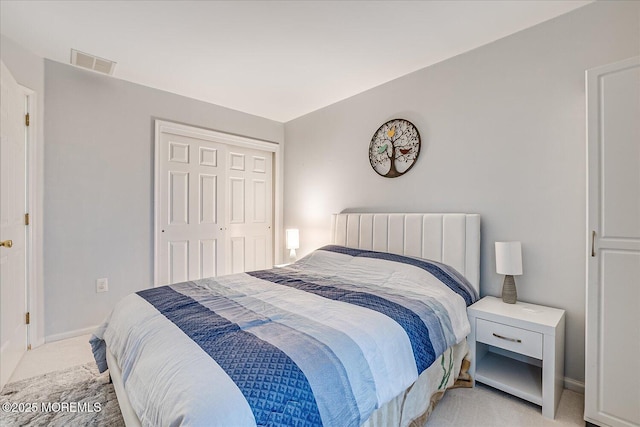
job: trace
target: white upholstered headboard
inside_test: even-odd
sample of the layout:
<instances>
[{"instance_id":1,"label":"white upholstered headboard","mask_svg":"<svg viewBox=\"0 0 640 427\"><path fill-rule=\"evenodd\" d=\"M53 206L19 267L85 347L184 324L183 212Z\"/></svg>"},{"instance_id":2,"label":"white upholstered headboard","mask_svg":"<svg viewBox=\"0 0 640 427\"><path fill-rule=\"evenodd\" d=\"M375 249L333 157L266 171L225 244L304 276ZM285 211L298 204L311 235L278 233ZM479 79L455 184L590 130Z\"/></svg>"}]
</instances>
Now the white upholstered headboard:
<instances>
[{"instance_id":1,"label":"white upholstered headboard","mask_svg":"<svg viewBox=\"0 0 640 427\"><path fill-rule=\"evenodd\" d=\"M331 243L344 246L386 252L429 259L450 265L464 275L479 293L480 237L480 215L451 213L442 214L424 213L342 213L332 215Z\"/></svg>"}]
</instances>

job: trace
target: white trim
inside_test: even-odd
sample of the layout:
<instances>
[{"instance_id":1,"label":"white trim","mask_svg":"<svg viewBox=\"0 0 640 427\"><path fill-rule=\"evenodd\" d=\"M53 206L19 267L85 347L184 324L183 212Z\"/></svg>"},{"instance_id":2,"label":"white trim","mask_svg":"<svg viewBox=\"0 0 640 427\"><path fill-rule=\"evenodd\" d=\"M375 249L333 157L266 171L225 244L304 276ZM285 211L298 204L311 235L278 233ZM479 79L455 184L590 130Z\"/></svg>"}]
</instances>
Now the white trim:
<instances>
[{"instance_id":1,"label":"white trim","mask_svg":"<svg viewBox=\"0 0 640 427\"><path fill-rule=\"evenodd\" d=\"M26 178L26 208L25 212L30 214L30 224L26 229L26 245L27 249L25 254L26 268L27 291L25 309L30 313L31 321L27 328L27 344L34 348L44 344L44 308L42 302L44 295L43 282L41 274L42 256L42 234L40 209L42 199L41 170L38 166L38 156L41 144L38 138L37 93L31 89L20 85L26 98L26 111L29 115L30 121L27 131L26 159L27 163Z\"/></svg>"},{"instance_id":2,"label":"white trim","mask_svg":"<svg viewBox=\"0 0 640 427\"><path fill-rule=\"evenodd\" d=\"M284 262L283 252L284 242L284 218L283 214L284 198L284 144L278 144L279 150L274 155L273 173L274 185L273 216L274 229L273 240L273 261L275 265Z\"/></svg>"},{"instance_id":3,"label":"white trim","mask_svg":"<svg viewBox=\"0 0 640 427\"><path fill-rule=\"evenodd\" d=\"M283 204L283 148L281 144L273 142L235 135L207 129L161 120L155 120L154 149L154 257L154 286L157 286L159 277L158 266L158 252L156 243L159 239L158 232L156 225L159 220L159 211L160 189L155 185L160 179L159 174L160 170L159 163L159 148L160 134L165 133L202 139L215 142L219 142L234 146L246 147L274 153L274 216L273 251L274 263L282 262Z\"/></svg>"},{"instance_id":4,"label":"white trim","mask_svg":"<svg viewBox=\"0 0 640 427\"><path fill-rule=\"evenodd\" d=\"M585 390L585 383L571 378L565 377L564 378L564 388L582 394L584 394Z\"/></svg>"},{"instance_id":5,"label":"white trim","mask_svg":"<svg viewBox=\"0 0 640 427\"><path fill-rule=\"evenodd\" d=\"M100 325L96 325L89 327L75 330L57 334L49 335L45 337L45 343L48 343L76 337L93 333Z\"/></svg>"},{"instance_id":6,"label":"white trim","mask_svg":"<svg viewBox=\"0 0 640 427\"><path fill-rule=\"evenodd\" d=\"M158 285L159 276L160 276L158 269L158 253L157 242L159 241L158 230L159 215L160 209L159 203L160 197L160 189L157 184L160 180L160 167L159 163L160 151L160 140L161 126L163 122L159 120L155 120L154 131L154 179L153 183L154 189L154 197L153 201L154 207L153 238L153 247L154 253L153 257L154 263L153 269L154 273L153 282L154 287Z\"/></svg>"},{"instance_id":7,"label":"white trim","mask_svg":"<svg viewBox=\"0 0 640 427\"><path fill-rule=\"evenodd\" d=\"M31 340L32 338L32 349L34 349L41 346L45 344L46 341L44 336L40 337L35 337L35 340L32 333Z\"/></svg>"},{"instance_id":8,"label":"white trim","mask_svg":"<svg viewBox=\"0 0 640 427\"><path fill-rule=\"evenodd\" d=\"M212 130L176 123L160 120L156 120L156 130L165 133L207 140L214 142L219 142L231 145L257 149L264 151L277 152L281 149L278 143L230 134ZM157 137L154 139L157 141Z\"/></svg>"}]
</instances>

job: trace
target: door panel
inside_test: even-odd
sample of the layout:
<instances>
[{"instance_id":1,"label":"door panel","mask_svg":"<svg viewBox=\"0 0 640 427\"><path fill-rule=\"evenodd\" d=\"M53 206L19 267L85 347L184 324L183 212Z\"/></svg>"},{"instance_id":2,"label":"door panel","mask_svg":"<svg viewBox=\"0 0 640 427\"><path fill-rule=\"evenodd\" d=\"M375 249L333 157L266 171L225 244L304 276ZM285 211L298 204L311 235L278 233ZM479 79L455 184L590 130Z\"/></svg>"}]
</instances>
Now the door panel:
<instances>
[{"instance_id":1,"label":"door panel","mask_svg":"<svg viewBox=\"0 0 640 427\"><path fill-rule=\"evenodd\" d=\"M230 273L233 274L243 272L245 271L245 238L241 236L230 237Z\"/></svg>"},{"instance_id":2,"label":"door panel","mask_svg":"<svg viewBox=\"0 0 640 427\"><path fill-rule=\"evenodd\" d=\"M200 274L201 278L213 277L218 275L216 269L217 265L216 261L217 257L217 240L213 239L208 240L200 240L200 267L201 265Z\"/></svg>"},{"instance_id":3,"label":"door panel","mask_svg":"<svg viewBox=\"0 0 640 427\"><path fill-rule=\"evenodd\" d=\"M169 201L169 224L174 225L188 225L189 209L189 196L189 173L185 172L179 172L171 171L170 174Z\"/></svg>"},{"instance_id":4,"label":"door panel","mask_svg":"<svg viewBox=\"0 0 640 427\"><path fill-rule=\"evenodd\" d=\"M237 152L240 149L237 147L232 147L234 151L230 152L229 156L230 162L230 170L245 171L245 155Z\"/></svg>"},{"instance_id":5,"label":"door panel","mask_svg":"<svg viewBox=\"0 0 640 427\"><path fill-rule=\"evenodd\" d=\"M253 215L252 217L253 223L265 223L267 218L267 211L266 211L268 207L266 197L267 199L267 186L265 180L259 180L253 179L253 193L254 197L253 206Z\"/></svg>"},{"instance_id":6,"label":"door panel","mask_svg":"<svg viewBox=\"0 0 640 427\"><path fill-rule=\"evenodd\" d=\"M232 224L245 224L245 178L231 177L229 178L230 186L229 188L230 194L229 202L230 208L229 222Z\"/></svg>"},{"instance_id":7,"label":"door panel","mask_svg":"<svg viewBox=\"0 0 640 427\"><path fill-rule=\"evenodd\" d=\"M228 230L230 242L230 252L233 258L229 266L232 272L247 271L269 268L273 265L273 232L272 228L273 218L272 153L253 149L237 147L229 147L229 223ZM242 246L236 239L242 236Z\"/></svg>"},{"instance_id":8,"label":"door panel","mask_svg":"<svg viewBox=\"0 0 640 427\"><path fill-rule=\"evenodd\" d=\"M633 68L602 76L601 125L602 135L601 156L602 184L602 238L640 238L640 126L631 124L640 120L640 68Z\"/></svg>"},{"instance_id":9,"label":"door panel","mask_svg":"<svg viewBox=\"0 0 640 427\"><path fill-rule=\"evenodd\" d=\"M200 174L200 216L199 220L200 224L213 224L217 223L217 206L218 202L217 191L217 175Z\"/></svg>"},{"instance_id":10,"label":"door panel","mask_svg":"<svg viewBox=\"0 0 640 427\"><path fill-rule=\"evenodd\" d=\"M267 264L268 256L267 239L263 236L259 235L257 236L253 236L254 247L253 250L253 256L252 263L255 270L271 268L272 266Z\"/></svg>"},{"instance_id":11,"label":"door panel","mask_svg":"<svg viewBox=\"0 0 640 427\"><path fill-rule=\"evenodd\" d=\"M168 264L169 272L169 283L183 282L188 280L189 254L189 241L171 241L169 244L169 260Z\"/></svg>"},{"instance_id":12,"label":"door panel","mask_svg":"<svg viewBox=\"0 0 640 427\"><path fill-rule=\"evenodd\" d=\"M640 426L640 371L632 367L634 359L640 350L640 313L637 307L640 300L640 119L640 57L587 71L588 186L587 221L588 226L587 255L585 411L585 420L598 425L634 427Z\"/></svg>"},{"instance_id":13,"label":"door panel","mask_svg":"<svg viewBox=\"0 0 640 427\"><path fill-rule=\"evenodd\" d=\"M226 137L209 137L209 131L179 125L175 128L168 124L158 127L156 139L156 277L155 286L200 278L267 268L273 266L273 152L231 144Z\"/></svg>"},{"instance_id":14,"label":"door panel","mask_svg":"<svg viewBox=\"0 0 640 427\"><path fill-rule=\"evenodd\" d=\"M638 405L640 401L640 385L635 381L629 381L629 358L640 353L640 335L637 331L640 324L640 312L637 308L640 297L640 287L637 281L640 276L640 254L614 250L605 250L600 254L602 283L602 312L607 314L601 319L602 325L600 346L604 349L600 365L601 399L601 411L634 424L640 423L640 411ZM629 329L630 324L637 327Z\"/></svg>"},{"instance_id":15,"label":"door panel","mask_svg":"<svg viewBox=\"0 0 640 427\"><path fill-rule=\"evenodd\" d=\"M185 163L188 164L189 162L189 146L190 145L171 141L169 143L170 148L169 151L169 162Z\"/></svg>"},{"instance_id":16,"label":"door panel","mask_svg":"<svg viewBox=\"0 0 640 427\"><path fill-rule=\"evenodd\" d=\"M216 242L224 239L225 216L224 207L224 179L225 170L219 165L220 153L226 150L225 145L202 139L167 133L160 133L158 154L159 160L158 184L160 188L158 205L159 215L156 226L158 274L156 286L190 280L195 280L215 274L224 274L224 253L216 249Z\"/></svg>"},{"instance_id":17,"label":"door panel","mask_svg":"<svg viewBox=\"0 0 640 427\"><path fill-rule=\"evenodd\" d=\"M206 147L200 147L200 166L206 166L217 167L217 149Z\"/></svg>"},{"instance_id":18,"label":"door panel","mask_svg":"<svg viewBox=\"0 0 640 427\"><path fill-rule=\"evenodd\" d=\"M25 271L26 237L24 219L26 208L26 169L25 94L4 64L0 61L0 119L1 123L0 130L0 241L12 240L12 247L0 247L0 389L5 385L26 350L27 340L27 327L25 323L26 303L26 275Z\"/></svg>"}]
</instances>

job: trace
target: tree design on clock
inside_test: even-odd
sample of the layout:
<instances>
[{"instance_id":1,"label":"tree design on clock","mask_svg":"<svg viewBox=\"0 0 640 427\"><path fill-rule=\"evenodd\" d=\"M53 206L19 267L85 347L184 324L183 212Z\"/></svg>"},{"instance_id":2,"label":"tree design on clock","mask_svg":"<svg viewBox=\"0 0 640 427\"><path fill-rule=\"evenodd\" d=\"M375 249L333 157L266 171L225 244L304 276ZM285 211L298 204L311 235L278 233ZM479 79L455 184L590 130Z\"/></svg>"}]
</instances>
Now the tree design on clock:
<instances>
[{"instance_id":1,"label":"tree design on clock","mask_svg":"<svg viewBox=\"0 0 640 427\"><path fill-rule=\"evenodd\" d=\"M371 140L369 148L369 157L371 166L379 175L389 178L399 177L411 169L418 157L420 152L421 143L419 133L416 127L409 121L402 119L393 119L383 124L374 134Z\"/></svg>"}]
</instances>

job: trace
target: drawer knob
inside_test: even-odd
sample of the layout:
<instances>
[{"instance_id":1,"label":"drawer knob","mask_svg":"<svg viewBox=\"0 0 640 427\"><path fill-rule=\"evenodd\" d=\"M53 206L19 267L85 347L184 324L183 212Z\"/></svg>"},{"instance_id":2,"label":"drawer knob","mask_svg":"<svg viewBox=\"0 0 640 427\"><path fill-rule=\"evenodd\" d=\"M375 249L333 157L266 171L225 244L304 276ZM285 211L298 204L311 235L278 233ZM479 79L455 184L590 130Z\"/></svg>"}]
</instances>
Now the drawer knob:
<instances>
[{"instance_id":1,"label":"drawer knob","mask_svg":"<svg viewBox=\"0 0 640 427\"><path fill-rule=\"evenodd\" d=\"M512 338L507 337L499 335L495 333L493 333L493 336L498 338L501 339L513 342L519 343L523 342L520 339Z\"/></svg>"}]
</instances>

